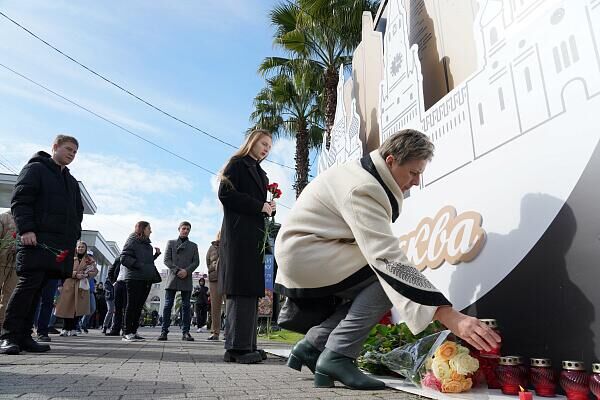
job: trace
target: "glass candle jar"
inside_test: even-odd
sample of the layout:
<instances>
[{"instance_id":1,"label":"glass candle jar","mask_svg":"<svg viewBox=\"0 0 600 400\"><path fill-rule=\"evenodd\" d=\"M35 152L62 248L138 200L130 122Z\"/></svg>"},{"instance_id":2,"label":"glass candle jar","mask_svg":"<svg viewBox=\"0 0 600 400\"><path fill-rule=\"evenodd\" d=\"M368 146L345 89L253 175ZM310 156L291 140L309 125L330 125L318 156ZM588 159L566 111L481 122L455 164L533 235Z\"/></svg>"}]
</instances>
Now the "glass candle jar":
<instances>
[{"instance_id":1,"label":"glass candle jar","mask_svg":"<svg viewBox=\"0 0 600 400\"><path fill-rule=\"evenodd\" d=\"M592 369L592 374L590 378L590 389L592 393L593 393L597 400L600 400L600 363L594 363Z\"/></svg>"},{"instance_id":2,"label":"glass candle jar","mask_svg":"<svg viewBox=\"0 0 600 400\"><path fill-rule=\"evenodd\" d=\"M508 356L513 358L516 360L519 373L519 381L521 382L518 384L524 388L527 388L528 384L529 376L529 369L526 364L525 366L524 359L522 356L514 355Z\"/></svg>"},{"instance_id":3,"label":"glass candle jar","mask_svg":"<svg viewBox=\"0 0 600 400\"><path fill-rule=\"evenodd\" d=\"M560 374L560 384L566 394L568 400L588 400L589 382L589 375L586 373L584 363L581 361L563 361L562 364L563 369Z\"/></svg>"},{"instance_id":4,"label":"glass candle jar","mask_svg":"<svg viewBox=\"0 0 600 400\"><path fill-rule=\"evenodd\" d=\"M509 395L518 395L520 388L522 378L521 377L521 371L518 364L518 360L516 358L509 356L504 357L500 357L498 365L496 368L496 374L502 393Z\"/></svg>"},{"instance_id":5,"label":"glass candle jar","mask_svg":"<svg viewBox=\"0 0 600 400\"><path fill-rule=\"evenodd\" d=\"M491 351L481 350L479 354L483 357L496 357L494 358L500 357L501 351L501 343L499 343L497 347L490 350ZM500 333L497 322L495 319L480 319L480 321L492 329L500 336Z\"/></svg>"},{"instance_id":6,"label":"glass candle jar","mask_svg":"<svg viewBox=\"0 0 600 400\"><path fill-rule=\"evenodd\" d=\"M556 374L552 367L551 360L546 358L530 358L530 381L534 388L538 396L547 397L554 397L556 394Z\"/></svg>"}]
</instances>

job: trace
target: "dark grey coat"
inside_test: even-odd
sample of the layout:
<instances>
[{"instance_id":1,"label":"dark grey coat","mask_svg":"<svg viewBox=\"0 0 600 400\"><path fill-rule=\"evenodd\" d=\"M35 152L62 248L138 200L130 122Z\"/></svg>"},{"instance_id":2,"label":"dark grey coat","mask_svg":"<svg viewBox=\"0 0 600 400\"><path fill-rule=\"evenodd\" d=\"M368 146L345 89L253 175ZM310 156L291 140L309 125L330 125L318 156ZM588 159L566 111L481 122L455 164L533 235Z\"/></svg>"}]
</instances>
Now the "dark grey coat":
<instances>
[{"instance_id":1,"label":"dark grey coat","mask_svg":"<svg viewBox=\"0 0 600 400\"><path fill-rule=\"evenodd\" d=\"M154 256L154 251L149 238L138 238L135 234L131 234L128 238L124 246L120 256L120 259L122 266L126 267L125 280L133 280L154 281L156 274L156 268L154 261L158 255Z\"/></svg>"},{"instance_id":2,"label":"dark grey coat","mask_svg":"<svg viewBox=\"0 0 600 400\"><path fill-rule=\"evenodd\" d=\"M165 284L165 289L181 291L192 291L193 287L192 274L199 265L199 254L197 245L189 240L183 241L179 239L167 241L164 257L164 263L169 269ZM177 271L184 268L188 273L185 279L177 278Z\"/></svg>"}]
</instances>

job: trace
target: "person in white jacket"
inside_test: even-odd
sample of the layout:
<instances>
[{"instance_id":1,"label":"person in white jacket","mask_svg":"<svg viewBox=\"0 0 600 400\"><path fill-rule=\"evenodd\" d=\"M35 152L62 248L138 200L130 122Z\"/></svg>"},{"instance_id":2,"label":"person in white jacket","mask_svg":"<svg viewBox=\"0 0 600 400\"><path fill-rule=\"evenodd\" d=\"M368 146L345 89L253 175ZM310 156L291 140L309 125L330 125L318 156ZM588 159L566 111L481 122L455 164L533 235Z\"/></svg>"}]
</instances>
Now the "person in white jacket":
<instances>
[{"instance_id":1,"label":"person in white jacket","mask_svg":"<svg viewBox=\"0 0 600 400\"><path fill-rule=\"evenodd\" d=\"M389 137L380 147L360 160L329 168L312 181L302 192L277 236L275 247L275 257L279 266L274 290L293 299L337 299L339 305L329 317L309 330L304 339L297 343L288 360L288 366L298 370L305 365L315 372L315 387L332 387L335 379L354 389L384 389L384 383L361 373L354 363L370 330L392 306L396 307L413 333L422 332L432 320L437 320L476 348L489 350L497 345L500 339L496 333L478 320L454 310L448 300L410 262L400 248L399 238L392 232L391 225L399 216L403 199L403 193L418 184L428 162L432 159L434 147L425 134L411 129L405 129Z\"/></svg>"}]
</instances>

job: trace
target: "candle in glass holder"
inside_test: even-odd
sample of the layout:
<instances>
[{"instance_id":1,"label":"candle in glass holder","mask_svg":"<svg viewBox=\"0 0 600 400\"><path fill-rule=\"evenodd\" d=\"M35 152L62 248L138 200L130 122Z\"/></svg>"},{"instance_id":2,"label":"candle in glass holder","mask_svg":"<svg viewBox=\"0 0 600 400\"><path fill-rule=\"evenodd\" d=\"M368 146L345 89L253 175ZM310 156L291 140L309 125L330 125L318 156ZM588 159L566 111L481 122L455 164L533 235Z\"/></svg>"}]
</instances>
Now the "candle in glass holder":
<instances>
[{"instance_id":1,"label":"candle in glass holder","mask_svg":"<svg viewBox=\"0 0 600 400\"><path fill-rule=\"evenodd\" d=\"M594 363L593 366L592 370L592 374L590 378L590 389L592 393L593 393L597 400L600 400L600 363Z\"/></svg>"},{"instance_id":2,"label":"candle in glass holder","mask_svg":"<svg viewBox=\"0 0 600 400\"><path fill-rule=\"evenodd\" d=\"M501 344L502 343L498 343L497 347L493 348L489 351L483 350L480 351L480 355L483 357L491 357L496 358L500 356ZM493 330L500 336L500 333L497 322L495 319L480 319L480 321L489 327Z\"/></svg>"},{"instance_id":3,"label":"candle in glass holder","mask_svg":"<svg viewBox=\"0 0 600 400\"><path fill-rule=\"evenodd\" d=\"M556 394L556 374L552 367L551 360L546 358L530 358L530 380L538 396L547 397L554 397Z\"/></svg>"},{"instance_id":4,"label":"candle in glass holder","mask_svg":"<svg viewBox=\"0 0 600 400\"><path fill-rule=\"evenodd\" d=\"M513 358L516 360L519 372L520 382L519 384L523 387L526 388L528 384L529 368L525 365L524 361L524 357L516 355L511 355L513 356L508 356Z\"/></svg>"},{"instance_id":5,"label":"candle in glass holder","mask_svg":"<svg viewBox=\"0 0 600 400\"><path fill-rule=\"evenodd\" d=\"M505 357L500 357L498 366L496 368L496 374L502 393L510 395L518 395L520 388L522 378L521 377L521 371L518 365L518 360L513 357L507 356Z\"/></svg>"},{"instance_id":6,"label":"candle in glass holder","mask_svg":"<svg viewBox=\"0 0 600 400\"><path fill-rule=\"evenodd\" d=\"M562 364L563 369L560 374L560 379L559 381L561 386L565 392L568 400L588 400L589 380L590 376L586 373L584 363L581 361L563 361Z\"/></svg>"}]
</instances>

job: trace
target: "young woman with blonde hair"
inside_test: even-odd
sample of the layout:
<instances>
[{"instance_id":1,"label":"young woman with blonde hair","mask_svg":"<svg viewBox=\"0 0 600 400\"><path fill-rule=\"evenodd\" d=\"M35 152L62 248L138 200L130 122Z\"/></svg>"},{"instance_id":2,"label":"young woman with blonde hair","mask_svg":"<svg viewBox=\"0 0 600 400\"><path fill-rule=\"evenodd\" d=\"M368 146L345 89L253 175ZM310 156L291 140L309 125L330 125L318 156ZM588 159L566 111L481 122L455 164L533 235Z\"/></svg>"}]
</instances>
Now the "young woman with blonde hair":
<instances>
[{"instance_id":1,"label":"young woman with blonde hair","mask_svg":"<svg viewBox=\"0 0 600 400\"><path fill-rule=\"evenodd\" d=\"M218 195L224 209L224 216L221 231L219 266L218 270L219 292L227 297L226 313L227 317L224 361L250 364L259 362L266 357L263 351L258 351L256 346L258 297L263 297L265 292L263 255L261 251L261 246L265 228L265 216L271 216L275 211L275 202L267 202L267 190L268 180L265 172L260 165L270 152L272 145L271 133L265 130L256 130L248 135L243 145L230 159L222 171Z\"/></svg>"}]
</instances>

